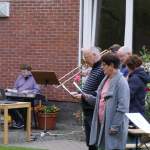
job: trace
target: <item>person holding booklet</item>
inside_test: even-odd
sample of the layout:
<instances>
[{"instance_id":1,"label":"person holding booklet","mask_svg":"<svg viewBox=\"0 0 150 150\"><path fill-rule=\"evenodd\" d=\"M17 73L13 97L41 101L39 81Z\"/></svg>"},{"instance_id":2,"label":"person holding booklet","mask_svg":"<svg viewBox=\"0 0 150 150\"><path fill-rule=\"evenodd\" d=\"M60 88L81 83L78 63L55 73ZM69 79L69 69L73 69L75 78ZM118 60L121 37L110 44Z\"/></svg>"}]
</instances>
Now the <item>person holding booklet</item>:
<instances>
[{"instance_id":1,"label":"person holding booklet","mask_svg":"<svg viewBox=\"0 0 150 150\"><path fill-rule=\"evenodd\" d=\"M126 143L128 130L128 119L125 114L129 112L130 91L129 88L127 81L123 76L119 69L120 61L118 57L115 54L110 53L103 55L101 59L102 67L104 71L105 77L98 88L97 95L96 97L92 95L90 95L86 96L90 99L96 100L96 103L94 111L91 129L90 138L90 143L91 145L96 144L99 149L100 150L125 150Z\"/></svg>"},{"instance_id":2,"label":"person holding booklet","mask_svg":"<svg viewBox=\"0 0 150 150\"><path fill-rule=\"evenodd\" d=\"M94 96L96 96L96 91L99 85L104 77L104 74L101 67L101 60L100 62L101 57L99 48L95 47L90 47L92 48L83 48L82 50L85 61L92 69L88 75L88 76L83 86L82 91L81 93L72 93L73 97L81 101L81 105L83 110L84 118L84 122L86 138L86 143L89 149L90 150L97 150L97 147L94 145L89 145L89 141L91 128L91 125L93 114L94 109L95 105L95 100L91 100L86 98L86 94L90 94Z\"/></svg>"}]
</instances>

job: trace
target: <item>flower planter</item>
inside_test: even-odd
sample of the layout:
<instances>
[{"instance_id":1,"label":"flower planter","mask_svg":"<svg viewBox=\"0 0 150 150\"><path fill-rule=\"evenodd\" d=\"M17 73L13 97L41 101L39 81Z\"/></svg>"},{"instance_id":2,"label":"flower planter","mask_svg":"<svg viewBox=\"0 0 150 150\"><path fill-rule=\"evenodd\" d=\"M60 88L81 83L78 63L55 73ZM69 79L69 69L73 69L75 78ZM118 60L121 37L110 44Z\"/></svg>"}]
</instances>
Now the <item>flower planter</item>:
<instances>
[{"instance_id":1,"label":"flower planter","mask_svg":"<svg viewBox=\"0 0 150 150\"><path fill-rule=\"evenodd\" d=\"M49 129L55 129L56 125L56 121L57 113L45 113L47 114L42 113L38 113L38 128L41 129L45 129L45 114L46 116L46 130Z\"/></svg>"}]
</instances>

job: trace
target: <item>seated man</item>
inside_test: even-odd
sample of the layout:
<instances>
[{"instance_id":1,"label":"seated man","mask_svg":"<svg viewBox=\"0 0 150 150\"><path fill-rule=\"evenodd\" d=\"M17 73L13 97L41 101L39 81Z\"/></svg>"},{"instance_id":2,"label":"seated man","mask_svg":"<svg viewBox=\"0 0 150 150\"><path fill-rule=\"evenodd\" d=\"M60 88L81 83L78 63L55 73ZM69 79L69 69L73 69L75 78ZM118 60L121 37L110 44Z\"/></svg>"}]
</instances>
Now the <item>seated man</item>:
<instances>
[{"instance_id":1,"label":"seated man","mask_svg":"<svg viewBox=\"0 0 150 150\"><path fill-rule=\"evenodd\" d=\"M14 89L15 89L20 93L24 93L28 94L29 93L38 94L40 93L40 89L33 76L32 75L31 70L31 66L27 64L23 64L20 66L21 72L21 73L18 77L16 81L15 80ZM12 118L15 122L13 123L13 127L18 128L22 128L24 125L24 117L22 115L23 112L20 110L13 110L13 109L8 112L11 114ZM18 101L18 97L16 100Z\"/></svg>"},{"instance_id":2,"label":"seated man","mask_svg":"<svg viewBox=\"0 0 150 150\"><path fill-rule=\"evenodd\" d=\"M40 89L35 80L33 76L32 75L31 70L31 66L27 64L23 64L20 66L21 72L21 73L18 77L15 83L14 88L14 89L18 90L18 92L28 91L26 92L28 93L32 93L36 94L40 92Z\"/></svg>"}]
</instances>

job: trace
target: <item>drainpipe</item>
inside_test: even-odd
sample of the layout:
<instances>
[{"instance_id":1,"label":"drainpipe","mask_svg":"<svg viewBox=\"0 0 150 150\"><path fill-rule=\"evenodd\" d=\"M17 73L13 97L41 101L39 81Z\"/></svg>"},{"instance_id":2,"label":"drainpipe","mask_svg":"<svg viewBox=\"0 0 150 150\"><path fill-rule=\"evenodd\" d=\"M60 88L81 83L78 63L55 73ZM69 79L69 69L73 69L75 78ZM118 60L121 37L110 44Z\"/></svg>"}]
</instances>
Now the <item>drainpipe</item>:
<instances>
[{"instance_id":1,"label":"drainpipe","mask_svg":"<svg viewBox=\"0 0 150 150\"><path fill-rule=\"evenodd\" d=\"M79 41L78 54L78 66L82 65L81 64L81 55L82 41L82 16L83 12L82 14L83 8L83 0L80 0L80 6L79 19Z\"/></svg>"},{"instance_id":2,"label":"drainpipe","mask_svg":"<svg viewBox=\"0 0 150 150\"><path fill-rule=\"evenodd\" d=\"M124 42L124 46L126 46L130 48L132 51L133 37L133 1L135 0L126 0L126 9L125 24L125 33Z\"/></svg>"}]
</instances>

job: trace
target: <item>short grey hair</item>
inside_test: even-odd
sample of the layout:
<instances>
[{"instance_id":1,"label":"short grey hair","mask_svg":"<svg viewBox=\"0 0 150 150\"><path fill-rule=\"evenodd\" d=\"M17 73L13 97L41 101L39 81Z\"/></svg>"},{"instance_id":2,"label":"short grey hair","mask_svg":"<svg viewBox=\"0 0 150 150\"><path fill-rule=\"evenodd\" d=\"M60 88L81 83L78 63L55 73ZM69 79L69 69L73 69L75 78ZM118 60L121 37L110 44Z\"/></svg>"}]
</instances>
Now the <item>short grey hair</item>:
<instances>
[{"instance_id":1,"label":"short grey hair","mask_svg":"<svg viewBox=\"0 0 150 150\"><path fill-rule=\"evenodd\" d=\"M131 51L131 49L130 48L126 46L121 46L123 47L119 47L121 48L117 51L120 51L124 53L132 52Z\"/></svg>"},{"instance_id":2,"label":"short grey hair","mask_svg":"<svg viewBox=\"0 0 150 150\"><path fill-rule=\"evenodd\" d=\"M82 48L82 53L84 58L84 54L94 54L95 56L95 62L99 61L101 56L100 55L101 48L97 47L92 47L88 48Z\"/></svg>"},{"instance_id":3,"label":"short grey hair","mask_svg":"<svg viewBox=\"0 0 150 150\"><path fill-rule=\"evenodd\" d=\"M91 47L90 49L93 53L100 54L100 52L103 50L99 47Z\"/></svg>"}]
</instances>

